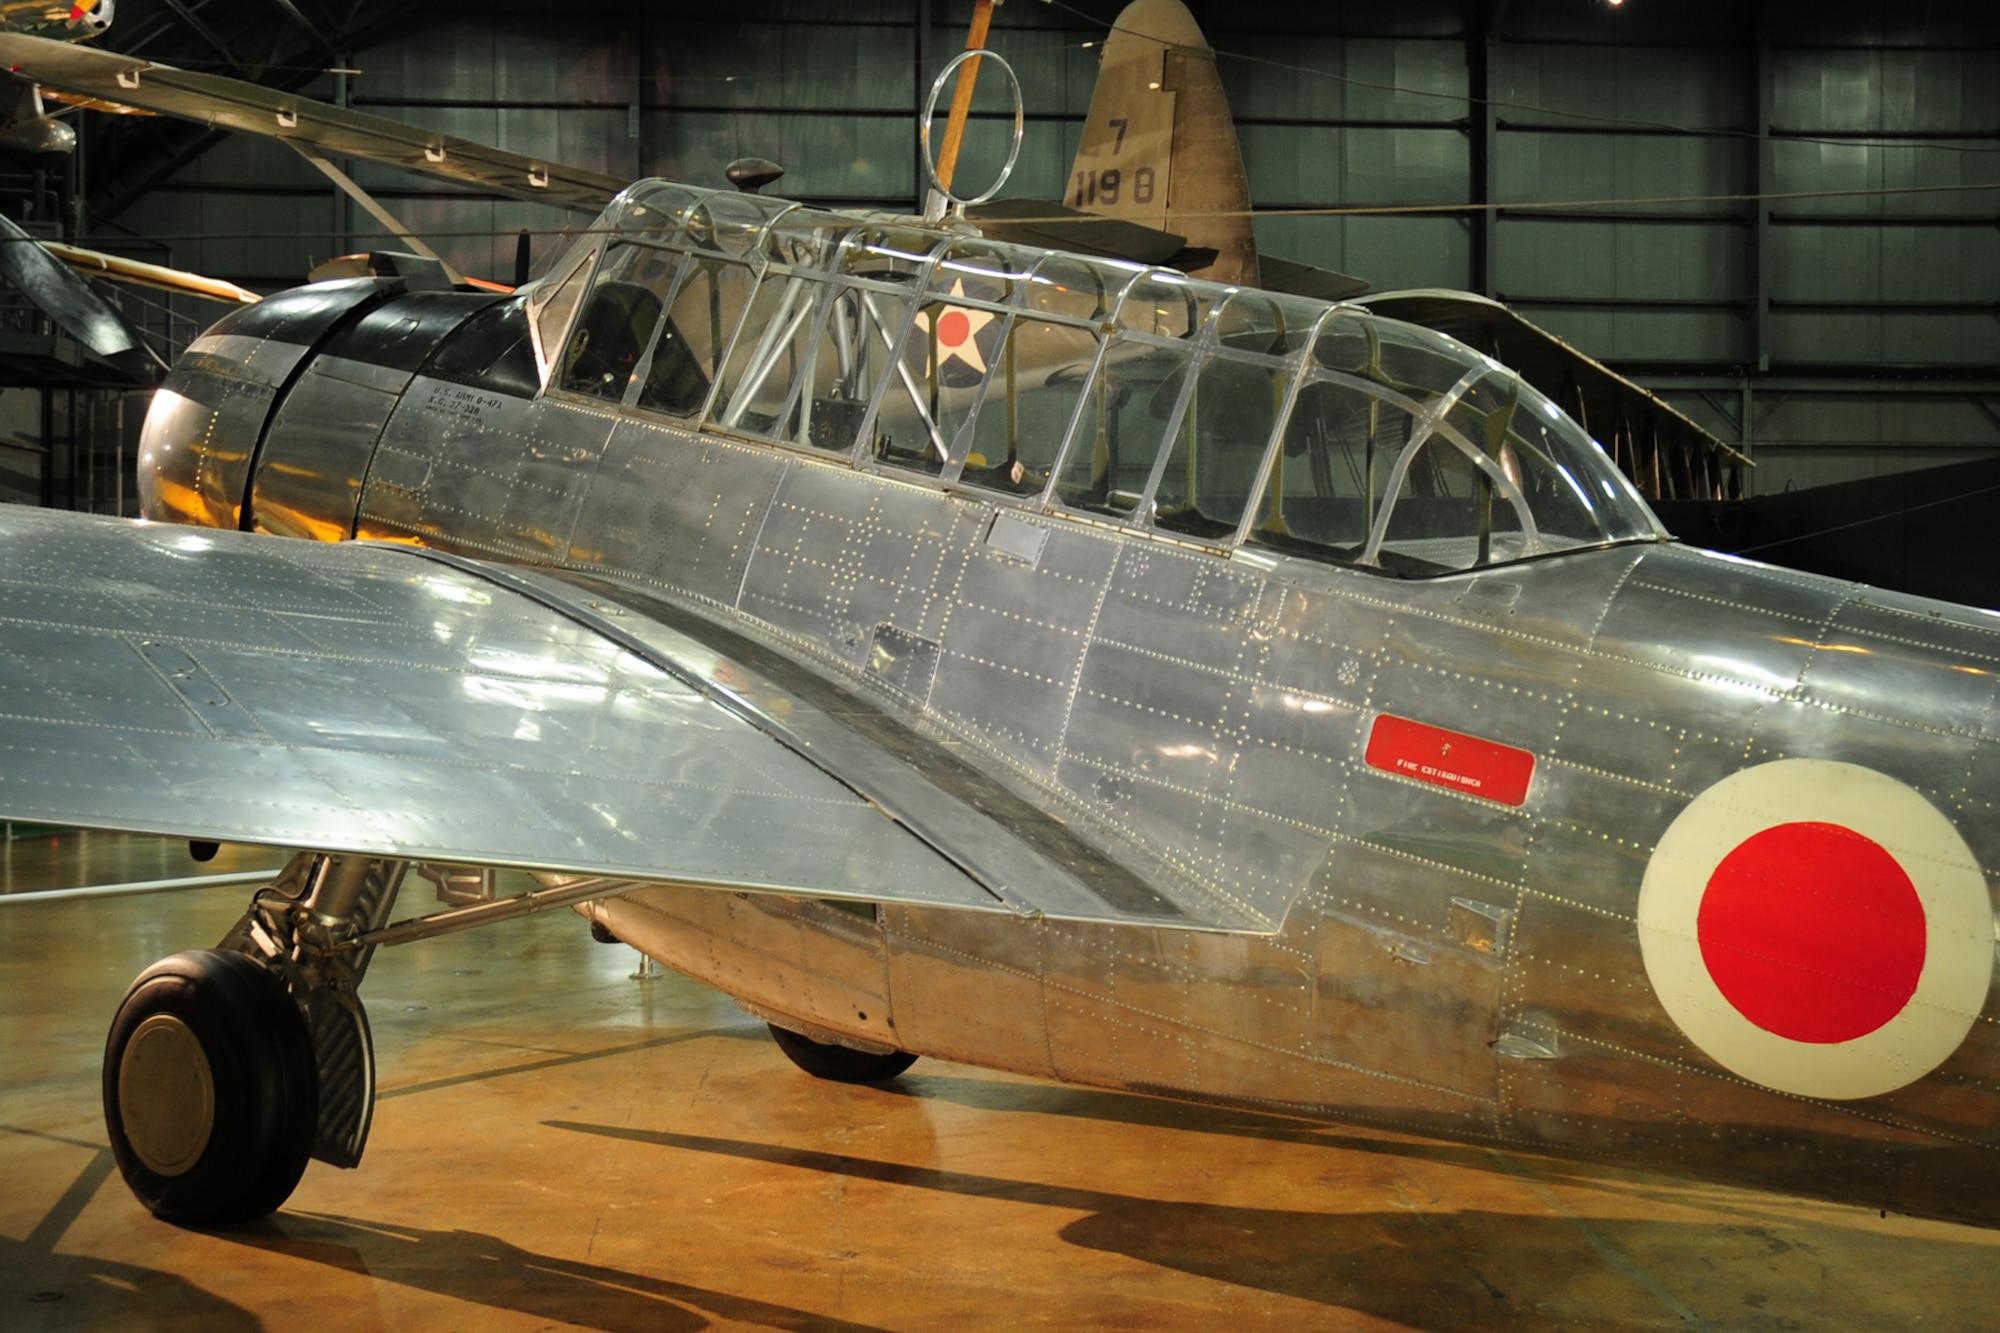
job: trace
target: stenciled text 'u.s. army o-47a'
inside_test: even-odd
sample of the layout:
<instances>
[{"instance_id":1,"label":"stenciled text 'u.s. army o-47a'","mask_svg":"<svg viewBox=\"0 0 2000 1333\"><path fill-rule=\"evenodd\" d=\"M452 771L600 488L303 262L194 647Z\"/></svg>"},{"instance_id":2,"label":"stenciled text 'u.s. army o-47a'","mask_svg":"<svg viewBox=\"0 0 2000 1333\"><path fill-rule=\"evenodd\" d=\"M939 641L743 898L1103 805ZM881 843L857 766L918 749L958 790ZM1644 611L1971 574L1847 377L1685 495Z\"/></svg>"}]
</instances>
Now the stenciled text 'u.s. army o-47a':
<instances>
[{"instance_id":1,"label":"stenciled text 'u.s. army o-47a'","mask_svg":"<svg viewBox=\"0 0 2000 1333\"><path fill-rule=\"evenodd\" d=\"M106 1118L126 1180L162 1216L213 1223L278 1206L311 1156L353 1166L366 1139L374 1077L359 987L374 948L561 903L770 1020L797 1061L826 1077L884 1078L925 1054L1083 1083L1382 1123L1425 1134L1636 1162L1939 1216L1995 1220L2000 1039L1993 990L2000 619L1680 548L1580 428L1507 368L1441 336L1356 309L769 199L642 181L530 289L505 297L378 277L316 283L234 313L188 349L149 414L140 462L147 526L27 511L0 517L11 651L0 657L0 814L301 849L218 949L165 959L134 983L106 1051ZM438 887L439 908L396 920L418 872ZM538 872L528 897L495 897L494 867Z\"/></svg>"}]
</instances>

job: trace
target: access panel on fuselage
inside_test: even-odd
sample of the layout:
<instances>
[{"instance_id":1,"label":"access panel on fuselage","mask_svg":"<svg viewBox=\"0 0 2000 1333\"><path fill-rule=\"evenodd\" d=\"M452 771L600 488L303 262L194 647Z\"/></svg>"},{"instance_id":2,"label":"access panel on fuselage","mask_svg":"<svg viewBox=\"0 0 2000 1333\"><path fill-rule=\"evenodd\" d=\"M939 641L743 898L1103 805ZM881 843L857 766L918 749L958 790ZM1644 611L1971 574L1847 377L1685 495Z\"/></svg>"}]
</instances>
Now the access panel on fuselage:
<instances>
[{"instance_id":1,"label":"access panel on fuselage","mask_svg":"<svg viewBox=\"0 0 2000 1333\"><path fill-rule=\"evenodd\" d=\"M626 418L614 427L575 528L568 560L574 567L601 570L723 607L733 607L773 493L790 463L776 451L642 418Z\"/></svg>"},{"instance_id":2,"label":"access panel on fuselage","mask_svg":"<svg viewBox=\"0 0 2000 1333\"><path fill-rule=\"evenodd\" d=\"M415 536L442 549L542 565L564 559L606 443L618 419L614 411L551 399L530 399L420 375L411 382L382 435L364 492L355 535L393 539Z\"/></svg>"},{"instance_id":3,"label":"access panel on fuselage","mask_svg":"<svg viewBox=\"0 0 2000 1333\"><path fill-rule=\"evenodd\" d=\"M934 490L890 481L884 477L800 461L788 468L769 507L737 606L745 614L814 643L860 667L867 664L877 626L888 625L909 636L935 643L940 636L978 521L977 507Z\"/></svg>"}]
</instances>

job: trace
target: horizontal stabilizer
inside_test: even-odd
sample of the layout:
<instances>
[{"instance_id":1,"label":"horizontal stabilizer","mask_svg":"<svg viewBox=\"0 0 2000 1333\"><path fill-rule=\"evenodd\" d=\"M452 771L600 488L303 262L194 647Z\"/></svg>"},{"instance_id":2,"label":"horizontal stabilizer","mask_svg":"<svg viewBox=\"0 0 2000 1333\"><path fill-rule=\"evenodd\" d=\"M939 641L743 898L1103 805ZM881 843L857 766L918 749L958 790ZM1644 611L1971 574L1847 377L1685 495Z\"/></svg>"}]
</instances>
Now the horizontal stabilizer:
<instances>
[{"instance_id":1,"label":"horizontal stabilizer","mask_svg":"<svg viewBox=\"0 0 2000 1333\"><path fill-rule=\"evenodd\" d=\"M1110 218L1049 202L1030 200L1001 200L967 209L967 216L988 238L1029 246L1058 249L1152 265L1167 264L1183 252L1185 237L1132 222Z\"/></svg>"},{"instance_id":2,"label":"horizontal stabilizer","mask_svg":"<svg viewBox=\"0 0 2000 1333\"><path fill-rule=\"evenodd\" d=\"M1336 302L1350 299L1369 291L1370 283L1357 277L1263 254L1258 259L1261 287L1267 291L1311 299Z\"/></svg>"},{"instance_id":3,"label":"horizontal stabilizer","mask_svg":"<svg viewBox=\"0 0 2000 1333\"><path fill-rule=\"evenodd\" d=\"M1755 465L1746 455L1691 420L1672 405L1499 302L1473 293L1440 288L1374 294L1356 302L1378 314L1430 328L1459 340L1514 369L1584 426L1650 499L1726 499L1735 469Z\"/></svg>"},{"instance_id":4,"label":"horizontal stabilizer","mask_svg":"<svg viewBox=\"0 0 2000 1333\"><path fill-rule=\"evenodd\" d=\"M629 182L502 150L393 120L336 107L241 80L182 70L125 56L32 37L0 34L0 62L22 77L75 96L89 97L213 126L311 145L325 154L368 160L515 198L599 212Z\"/></svg>"}]
</instances>

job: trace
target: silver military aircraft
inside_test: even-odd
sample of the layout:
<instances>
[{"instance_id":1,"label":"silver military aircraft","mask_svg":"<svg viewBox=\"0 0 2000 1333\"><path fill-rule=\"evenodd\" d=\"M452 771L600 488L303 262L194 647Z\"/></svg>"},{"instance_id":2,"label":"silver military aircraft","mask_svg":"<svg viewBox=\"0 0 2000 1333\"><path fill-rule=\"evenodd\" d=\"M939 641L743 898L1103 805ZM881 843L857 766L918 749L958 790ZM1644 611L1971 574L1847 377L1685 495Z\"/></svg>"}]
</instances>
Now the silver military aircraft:
<instances>
[{"instance_id":1,"label":"silver military aircraft","mask_svg":"<svg viewBox=\"0 0 2000 1333\"><path fill-rule=\"evenodd\" d=\"M1993 1222L1995 701L2000 619L1678 547L1588 433L1507 367L1442 335L1347 306L989 239L969 230L651 181L629 187L538 283L510 296L464 289L436 269L314 283L233 313L187 350L148 415L140 466L145 525L21 509L0 518L7 596L0 670L0 815L298 849L217 948L173 955L137 978L114 1020L105 1063L106 1125L127 1183L162 1218L227 1223L279 1207L311 1158L353 1167L368 1138L374 1071L360 989L374 949L556 906L739 998L814 1075L874 1081L926 1054L1068 1081L1391 1125L1423 1134L1659 1166L1935 1216ZM535 890L501 897L500 868L534 871Z\"/></svg>"}]
</instances>

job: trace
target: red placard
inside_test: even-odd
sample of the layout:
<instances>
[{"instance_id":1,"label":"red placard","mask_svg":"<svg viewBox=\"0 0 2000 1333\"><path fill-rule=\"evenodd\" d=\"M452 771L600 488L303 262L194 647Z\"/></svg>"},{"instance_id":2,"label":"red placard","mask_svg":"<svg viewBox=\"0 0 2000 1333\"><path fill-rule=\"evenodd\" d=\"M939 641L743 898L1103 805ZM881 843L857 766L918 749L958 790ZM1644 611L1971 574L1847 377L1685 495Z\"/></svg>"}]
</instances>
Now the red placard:
<instances>
[{"instance_id":1,"label":"red placard","mask_svg":"<svg viewBox=\"0 0 2000 1333\"><path fill-rule=\"evenodd\" d=\"M1384 713L1376 716L1365 753L1366 764L1382 771L1516 807L1524 803L1536 764L1534 753Z\"/></svg>"}]
</instances>

